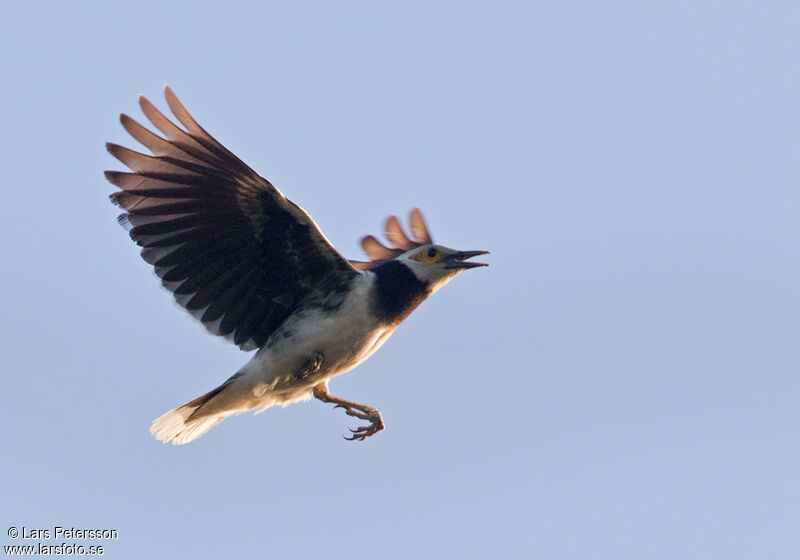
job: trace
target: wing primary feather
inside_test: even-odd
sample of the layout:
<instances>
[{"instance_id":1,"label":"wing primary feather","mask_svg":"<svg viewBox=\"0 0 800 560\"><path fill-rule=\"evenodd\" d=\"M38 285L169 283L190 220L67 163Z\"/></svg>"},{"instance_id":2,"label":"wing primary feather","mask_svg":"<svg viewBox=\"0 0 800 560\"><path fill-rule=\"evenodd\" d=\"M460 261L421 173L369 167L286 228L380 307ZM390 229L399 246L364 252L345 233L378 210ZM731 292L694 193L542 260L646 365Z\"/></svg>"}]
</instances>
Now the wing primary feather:
<instances>
[{"instance_id":1,"label":"wing primary feather","mask_svg":"<svg viewBox=\"0 0 800 560\"><path fill-rule=\"evenodd\" d=\"M164 92L169 107L173 114L195 139L199 141L204 141L204 144L210 144L218 152L235 157L232 153L212 136L201 126L196 121L180 101L169 85L165 85Z\"/></svg>"},{"instance_id":2,"label":"wing primary feather","mask_svg":"<svg viewBox=\"0 0 800 560\"><path fill-rule=\"evenodd\" d=\"M371 235L363 237L361 242L363 250L371 260L388 260L393 258L398 254L396 250L391 249L383 245L378 239Z\"/></svg>"},{"instance_id":3,"label":"wing primary feather","mask_svg":"<svg viewBox=\"0 0 800 560\"><path fill-rule=\"evenodd\" d=\"M397 217L395 216L390 216L386 221L385 227L387 239L389 240L393 248L400 249L406 251L415 247L414 243L407 237Z\"/></svg>"},{"instance_id":4,"label":"wing primary feather","mask_svg":"<svg viewBox=\"0 0 800 560\"><path fill-rule=\"evenodd\" d=\"M195 157L144 127L132 118L125 114L120 114L120 120L121 124L129 134L141 144L150 150L153 155L158 156L167 156L176 158L176 159L189 161L193 163L203 165L204 161Z\"/></svg>"},{"instance_id":5,"label":"wing primary feather","mask_svg":"<svg viewBox=\"0 0 800 560\"><path fill-rule=\"evenodd\" d=\"M109 153L133 171L136 172L154 172L186 174L187 170L186 167L176 164L175 161L168 158L143 154L113 143L107 143L106 147ZM193 172L198 178L201 173Z\"/></svg>"},{"instance_id":6,"label":"wing primary feather","mask_svg":"<svg viewBox=\"0 0 800 560\"><path fill-rule=\"evenodd\" d=\"M415 242L420 245L432 244L433 240L428 229L422 213L420 209L414 206L411 211L409 217L409 221L411 232Z\"/></svg>"},{"instance_id":7,"label":"wing primary feather","mask_svg":"<svg viewBox=\"0 0 800 560\"><path fill-rule=\"evenodd\" d=\"M203 161L214 161L221 164L221 158L211 150L209 150L189 134L179 128L164 115L144 96L139 96L140 107L150 122L167 137L170 142L190 154Z\"/></svg>"}]
</instances>

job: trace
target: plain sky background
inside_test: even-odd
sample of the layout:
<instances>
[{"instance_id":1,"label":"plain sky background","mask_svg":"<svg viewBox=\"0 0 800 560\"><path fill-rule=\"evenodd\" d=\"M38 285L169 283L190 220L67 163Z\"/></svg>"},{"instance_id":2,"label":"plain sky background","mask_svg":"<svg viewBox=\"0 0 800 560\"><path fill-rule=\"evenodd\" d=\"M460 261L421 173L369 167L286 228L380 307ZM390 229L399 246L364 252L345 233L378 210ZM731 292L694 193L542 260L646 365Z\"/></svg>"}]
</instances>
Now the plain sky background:
<instances>
[{"instance_id":1,"label":"plain sky background","mask_svg":"<svg viewBox=\"0 0 800 560\"><path fill-rule=\"evenodd\" d=\"M0 543L8 526L118 528L120 540L106 543L106 558L590 558L800 558L800 264L800 110L800 10L796 2L712 2L390 3L358 2L280 3L144 2L10 2L0 24L0 97L2 362ZM218 385L249 358L235 347L209 335L173 302L117 223L103 169L123 169L102 147L107 140L138 148L117 122L120 111L141 119L135 96L142 92L164 110L162 84L169 83L203 126L310 213L344 256L361 259L360 236L380 233L385 216L421 206L437 242L460 249L489 249L491 266L463 274L419 308L371 360L332 383L332 393L380 408L389 429L363 443L342 440L353 419L317 401L228 419L199 440L182 448L158 443L147 432L152 419Z\"/></svg>"}]
</instances>

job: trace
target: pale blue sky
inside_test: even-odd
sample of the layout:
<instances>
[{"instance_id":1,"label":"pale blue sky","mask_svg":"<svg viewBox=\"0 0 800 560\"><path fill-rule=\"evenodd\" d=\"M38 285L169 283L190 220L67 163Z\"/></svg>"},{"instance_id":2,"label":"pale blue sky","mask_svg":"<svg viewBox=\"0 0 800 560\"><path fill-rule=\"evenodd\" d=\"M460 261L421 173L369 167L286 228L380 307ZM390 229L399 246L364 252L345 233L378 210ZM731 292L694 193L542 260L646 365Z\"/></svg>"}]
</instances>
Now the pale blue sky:
<instances>
[{"instance_id":1,"label":"pale blue sky","mask_svg":"<svg viewBox=\"0 0 800 560\"><path fill-rule=\"evenodd\" d=\"M108 545L107 558L489 558L798 558L800 554L800 371L799 10L795 2L413 3L394 8L372 2L254 3L218 10L218 2L144 3L13 3L0 24L2 189L0 193L3 406L0 410L2 544L7 526L115 527L121 539ZM142 92L163 109L162 84L169 83L204 127L310 213L345 256L360 259L359 237L380 232L384 216L421 206L437 242L462 249L491 249L490 267L465 273L424 304L371 360L331 384L332 393L380 408L389 429L361 444L342 441L349 417L316 401L227 420L190 446L158 444L147 432L151 419L217 385L247 361L247 354L209 335L173 303L117 223L102 170L121 168L102 148L106 140L134 147L116 119L122 110L140 119L136 96Z\"/></svg>"}]
</instances>

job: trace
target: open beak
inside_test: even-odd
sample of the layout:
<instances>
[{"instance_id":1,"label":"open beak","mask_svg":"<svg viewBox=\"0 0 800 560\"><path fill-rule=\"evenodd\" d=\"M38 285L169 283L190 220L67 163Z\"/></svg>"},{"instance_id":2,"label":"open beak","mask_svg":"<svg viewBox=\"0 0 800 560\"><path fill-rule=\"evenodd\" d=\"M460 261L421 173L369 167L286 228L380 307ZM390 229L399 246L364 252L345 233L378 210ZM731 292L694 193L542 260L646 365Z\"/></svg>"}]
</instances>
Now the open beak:
<instances>
[{"instance_id":1,"label":"open beak","mask_svg":"<svg viewBox=\"0 0 800 560\"><path fill-rule=\"evenodd\" d=\"M475 262L466 262L466 260L479 255L489 254L489 251L483 251L477 250L475 251L461 251L453 253L445 257L445 268L451 269L455 268L462 269L466 269L484 266L489 266L485 263Z\"/></svg>"}]
</instances>

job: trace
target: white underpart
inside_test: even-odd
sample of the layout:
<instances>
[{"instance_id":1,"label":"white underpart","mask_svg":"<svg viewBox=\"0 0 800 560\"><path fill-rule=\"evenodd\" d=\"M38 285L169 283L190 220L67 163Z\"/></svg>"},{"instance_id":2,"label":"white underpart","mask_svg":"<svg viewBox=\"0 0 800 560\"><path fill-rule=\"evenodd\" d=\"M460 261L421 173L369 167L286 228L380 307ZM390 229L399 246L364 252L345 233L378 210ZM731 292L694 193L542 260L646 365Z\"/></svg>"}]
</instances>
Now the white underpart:
<instances>
[{"instance_id":1,"label":"white underpart","mask_svg":"<svg viewBox=\"0 0 800 560\"><path fill-rule=\"evenodd\" d=\"M201 436L224 418L251 410L262 411L274 405L285 405L309 399L315 386L352 369L365 360L387 340L397 326L380 325L369 313L369 295L375 279L373 272L365 271L354 280L351 292L339 309L332 313L321 309L309 310L298 316L292 316L232 379L227 381L223 389L204 404L196 417L188 420L198 407L185 405L169 412L154 421L150 431L159 440L182 444ZM316 352L324 356L320 371L306 379L298 379L296 373Z\"/></svg>"}]
</instances>

